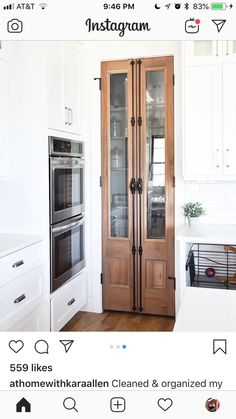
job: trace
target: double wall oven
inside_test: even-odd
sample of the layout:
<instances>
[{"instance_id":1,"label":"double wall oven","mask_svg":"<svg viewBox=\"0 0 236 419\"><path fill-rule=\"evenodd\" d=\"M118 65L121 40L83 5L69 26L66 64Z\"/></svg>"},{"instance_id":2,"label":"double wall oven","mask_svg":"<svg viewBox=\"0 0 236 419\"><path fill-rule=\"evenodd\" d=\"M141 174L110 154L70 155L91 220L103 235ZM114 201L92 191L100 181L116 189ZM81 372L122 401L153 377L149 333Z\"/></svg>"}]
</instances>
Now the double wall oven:
<instances>
[{"instance_id":1,"label":"double wall oven","mask_svg":"<svg viewBox=\"0 0 236 419\"><path fill-rule=\"evenodd\" d=\"M50 183L50 224L51 246L51 292L52 292L69 280L85 266L84 249L84 213L85 209L84 200L84 145L82 141L76 141L68 139L55 137L49 137Z\"/></svg>"}]
</instances>

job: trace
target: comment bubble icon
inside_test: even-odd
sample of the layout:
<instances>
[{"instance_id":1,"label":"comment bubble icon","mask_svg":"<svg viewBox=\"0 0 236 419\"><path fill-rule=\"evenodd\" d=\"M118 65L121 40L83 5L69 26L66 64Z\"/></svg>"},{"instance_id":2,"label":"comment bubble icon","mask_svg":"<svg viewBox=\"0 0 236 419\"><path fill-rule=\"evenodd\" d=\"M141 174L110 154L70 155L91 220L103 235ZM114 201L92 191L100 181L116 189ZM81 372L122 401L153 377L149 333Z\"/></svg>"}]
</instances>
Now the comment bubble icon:
<instances>
[{"instance_id":1,"label":"comment bubble icon","mask_svg":"<svg viewBox=\"0 0 236 419\"><path fill-rule=\"evenodd\" d=\"M43 340L39 340L35 343L34 347L35 351L40 354L42 355L44 354L48 354L49 352L49 345L47 341Z\"/></svg>"}]
</instances>

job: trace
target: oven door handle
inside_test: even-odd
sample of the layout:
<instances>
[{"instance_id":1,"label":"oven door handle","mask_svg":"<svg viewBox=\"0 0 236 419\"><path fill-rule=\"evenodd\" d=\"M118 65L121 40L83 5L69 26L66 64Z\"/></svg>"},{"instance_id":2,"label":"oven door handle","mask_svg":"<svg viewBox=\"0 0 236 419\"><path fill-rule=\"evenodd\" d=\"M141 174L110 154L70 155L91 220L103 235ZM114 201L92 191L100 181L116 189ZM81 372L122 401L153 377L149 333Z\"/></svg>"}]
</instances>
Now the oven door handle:
<instances>
[{"instance_id":1,"label":"oven door handle","mask_svg":"<svg viewBox=\"0 0 236 419\"><path fill-rule=\"evenodd\" d=\"M82 218L78 221L73 223L68 224L64 226L53 228L53 234L56 233L62 232L79 226L83 224L84 222L84 217Z\"/></svg>"}]
</instances>

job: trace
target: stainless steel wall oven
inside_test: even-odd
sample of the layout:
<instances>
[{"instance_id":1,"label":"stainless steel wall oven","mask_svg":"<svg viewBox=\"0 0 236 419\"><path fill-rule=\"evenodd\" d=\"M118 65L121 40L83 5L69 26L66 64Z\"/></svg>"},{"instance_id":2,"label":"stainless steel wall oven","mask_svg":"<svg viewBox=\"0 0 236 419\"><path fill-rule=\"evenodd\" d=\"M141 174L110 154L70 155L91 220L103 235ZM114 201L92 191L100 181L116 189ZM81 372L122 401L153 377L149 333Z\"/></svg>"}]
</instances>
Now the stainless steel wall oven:
<instances>
[{"instance_id":1,"label":"stainless steel wall oven","mask_svg":"<svg viewBox=\"0 0 236 419\"><path fill-rule=\"evenodd\" d=\"M85 266L84 249L84 212L85 208L84 199L84 145L82 141L76 141L68 139L55 137L49 137L49 149L50 181L50 227L51 249L51 292L52 292L69 280Z\"/></svg>"}]
</instances>

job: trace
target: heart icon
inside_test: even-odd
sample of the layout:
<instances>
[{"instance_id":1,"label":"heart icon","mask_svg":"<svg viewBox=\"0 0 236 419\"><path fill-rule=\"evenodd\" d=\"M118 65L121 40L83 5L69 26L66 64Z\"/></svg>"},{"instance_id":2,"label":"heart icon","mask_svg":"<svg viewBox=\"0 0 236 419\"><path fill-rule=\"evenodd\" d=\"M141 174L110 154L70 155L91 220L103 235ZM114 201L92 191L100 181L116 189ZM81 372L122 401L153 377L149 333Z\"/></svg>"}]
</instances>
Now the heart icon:
<instances>
[{"instance_id":1,"label":"heart icon","mask_svg":"<svg viewBox=\"0 0 236 419\"><path fill-rule=\"evenodd\" d=\"M15 341L16 340L11 340L9 343L9 345L10 349L16 353L17 353L23 349L24 345L23 341L19 340Z\"/></svg>"},{"instance_id":2,"label":"heart icon","mask_svg":"<svg viewBox=\"0 0 236 419\"><path fill-rule=\"evenodd\" d=\"M172 407L173 403L172 399L168 398L164 399L165 398L160 398L157 403L160 408L164 411L166 411Z\"/></svg>"}]
</instances>

